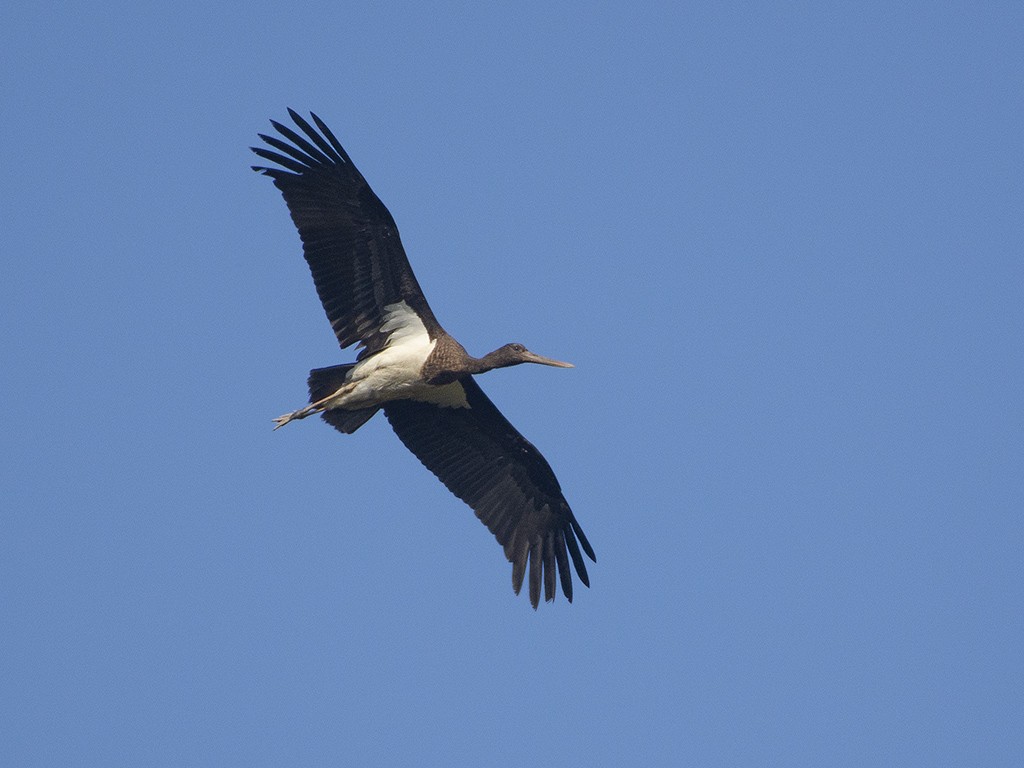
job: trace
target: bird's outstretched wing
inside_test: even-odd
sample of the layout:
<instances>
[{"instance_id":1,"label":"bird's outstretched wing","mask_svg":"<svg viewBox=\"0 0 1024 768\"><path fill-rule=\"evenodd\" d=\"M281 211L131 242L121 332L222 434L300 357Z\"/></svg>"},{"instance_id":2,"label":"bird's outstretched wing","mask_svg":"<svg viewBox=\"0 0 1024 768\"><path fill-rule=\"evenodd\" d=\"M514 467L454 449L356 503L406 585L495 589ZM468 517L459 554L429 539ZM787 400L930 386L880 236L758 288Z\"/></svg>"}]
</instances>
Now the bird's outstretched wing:
<instances>
[{"instance_id":1,"label":"bird's outstretched wing","mask_svg":"<svg viewBox=\"0 0 1024 768\"><path fill-rule=\"evenodd\" d=\"M288 114L305 136L273 120L271 124L284 139L260 134L260 138L271 148L251 147L256 155L281 167L252 166L257 171L270 177L282 193L298 232L321 301L342 349L358 342L364 347L360 358L380 350L386 341L387 334L380 331L385 324L386 307L405 301L429 329L438 326L412 271L392 216L364 179L331 131L315 114L310 114L319 132L291 108Z\"/></svg>"},{"instance_id":2,"label":"bird's outstretched wing","mask_svg":"<svg viewBox=\"0 0 1024 768\"><path fill-rule=\"evenodd\" d=\"M447 408L413 400L397 400L384 404L385 415L400 439L453 493L469 505L502 546L513 567L513 589L519 592L529 565L529 593L532 606L537 607L543 580L545 600L554 600L556 565L565 597L572 602L572 580L569 565L570 556L581 581L590 586L581 548L596 563L595 555L565 499L551 467L538 450L510 424L469 375L458 382L465 390L469 408Z\"/></svg>"}]
</instances>

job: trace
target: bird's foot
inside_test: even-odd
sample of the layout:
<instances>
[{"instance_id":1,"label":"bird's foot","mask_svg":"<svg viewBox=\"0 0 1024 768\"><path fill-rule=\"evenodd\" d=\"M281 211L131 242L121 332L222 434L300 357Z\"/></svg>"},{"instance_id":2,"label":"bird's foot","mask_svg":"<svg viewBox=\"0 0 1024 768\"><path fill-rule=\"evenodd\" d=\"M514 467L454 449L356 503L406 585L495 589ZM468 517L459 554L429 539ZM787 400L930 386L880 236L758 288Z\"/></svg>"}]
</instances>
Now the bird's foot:
<instances>
[{"instance_id":1,"label":"bird's foot","mask_svg":"<svg viewBox=\"0 0 1024 768\"><path fill-rule=\"evenodd\" d=\"M320 410L311 406L307 406L296 411L274 418L275 425L274 429L275 431L291 421L305 418L313 412Z\"/></svg>"},{"instance_id":2,"label":"bird's foot","mask_svg":"<svg viewBox=\"0 0 1024 768\"><path fill-rule=\"evenodd\" d=\"M303 419L310 415L324 411L327 408L329 403L352 386L353 385L345 385L332 394L295 411L272 419L276 425L273 430L278 429L293 420Z\"/></svg>"}]
</instances>

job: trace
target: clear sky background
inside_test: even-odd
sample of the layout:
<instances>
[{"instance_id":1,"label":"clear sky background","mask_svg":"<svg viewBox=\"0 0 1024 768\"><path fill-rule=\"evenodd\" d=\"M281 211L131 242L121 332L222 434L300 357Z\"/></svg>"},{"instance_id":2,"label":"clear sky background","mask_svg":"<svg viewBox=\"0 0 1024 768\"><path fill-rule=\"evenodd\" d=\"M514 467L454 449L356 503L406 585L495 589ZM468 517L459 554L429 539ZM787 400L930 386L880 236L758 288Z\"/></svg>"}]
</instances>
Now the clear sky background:
<instances>
[{"instance_id":1,"label":"clear sky background","mask_svg":"<svg viewBox=\"0 0 1024 768\"><path fill-rule=\"evenodd\" d=\"M1021 3L387 3L106 3L14 1L0 10L3 109L0 574L0 764L7 766L764 766L1011 766L1024 762L1024 473L1024 7ZM510 567L488 531L405 450L380 416L350 438L313 419L273 433L271 418L304 404L307 369L346 361L322 313L282 199L269 181L251 172L249 148L289 106L324 117L396 218L417 275L441 322L476 355L511 340L578 365L572 372L531 366L488 374L480 383L511 421L546 454L598 555L589 589L534 610L510 589Z\"/></svg>"}]
</instances>

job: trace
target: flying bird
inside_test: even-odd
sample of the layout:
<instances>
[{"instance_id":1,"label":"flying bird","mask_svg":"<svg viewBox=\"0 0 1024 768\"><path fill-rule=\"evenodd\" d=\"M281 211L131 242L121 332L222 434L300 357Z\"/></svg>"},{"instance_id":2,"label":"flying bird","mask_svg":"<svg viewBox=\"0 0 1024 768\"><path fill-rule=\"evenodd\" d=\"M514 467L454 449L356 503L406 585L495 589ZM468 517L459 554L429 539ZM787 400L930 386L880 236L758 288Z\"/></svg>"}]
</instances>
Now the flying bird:
<instances>
[{"instance_id":1,"label":"flying bird","mask_svg":"<svg viewBox=\"0 0 1024 768\"><path fill-rule=\"evenodd\" d=\"M270 123L282 138L258 134L267 147L251 147L255 154L278 167L253 166L253 170L270 177L283 196L298 232L319 297L342 350L356 343L359 350L355 362L311 370L308 380L309 404L275 419L276 428L317 413L340 432L351 435L381 409L401 441L453 494L470 506L499 542L512 566L512 586L517 595L528 573L530 603L536 609L543 583L545 601L555 599L557 573L565 599L573 601L570 559L582 584L590 586L582 550L595 563L595 554L564 497L548 461L508 421L480 388L473 376L495 369L529 362L568 369L573 365L533 353L518 343L507 344L477 359L441 327L420 289L403 248L395 222L325 123L311 112L314 127L291 108L288 113L302 134L274 120Z\"/></svg>"}]
</instances>

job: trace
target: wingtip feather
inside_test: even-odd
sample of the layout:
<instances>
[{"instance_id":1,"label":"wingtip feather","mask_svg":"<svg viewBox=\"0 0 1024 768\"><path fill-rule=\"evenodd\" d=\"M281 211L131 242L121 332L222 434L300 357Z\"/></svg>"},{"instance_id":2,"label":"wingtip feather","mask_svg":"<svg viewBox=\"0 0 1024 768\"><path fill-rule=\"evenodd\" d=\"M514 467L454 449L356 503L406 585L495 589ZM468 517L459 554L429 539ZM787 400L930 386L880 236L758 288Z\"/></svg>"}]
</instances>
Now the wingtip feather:
<instances>
[{"instance_id":1,"label":"wingtip feather","mask_svg":"<svg viewBox=\"0 0 1024 768\"><path fill-rule=\"evenodd\" d=\"M573 516L570 520L572 528L584 551L593 562L597 562L595 553L577 521Z\"/></svg>"},{"instance_id":2,"label":"wingtip feather","mask_svg":"<svg viewBox=\"0 0 1024 768\"><path fill-rule=\"evenodd\" d=\"M549 531L543 541L543 561L545 601L550 602L555 599L556 589L556 569L554 549L554 533Z\"/></svg>"},{"instance_id":3,"label":"wingtip feather","mask_svg":"<svg viewBox=\"0 0 1024 768\"><path fill-rule=\"evenodd\" d=\"M584 561L575 538L569 535L565 537L569 553L576 570L577 574L581 581L585 586L589 587L589 579Z\"/></svg>"},{"instance_id":4,"label":"wingtip feather","mask_svg":"<svg viewBox=\"0 0 1024 768\"><path fill-rule=\"evenodd\" d=\"M542 545L542 540L538 538L530 547L529 552L529 564L530 568L529 587L529 594L531 605L536 608L540 600L541 581L543 568Z\"/></svg>"},{"instance_id":5,"label":"wingtip feather","mask_svg":"<svg viewBox=\"0 0 1024 768\"><path fill-rule=\"evenodd\" d=\"M516 595L520 593L525 575L527 562L527 551L525 547L515 553L514 557L510 558L513 566L512 577L513 589Z\"/></svg>"}]
</instances>

